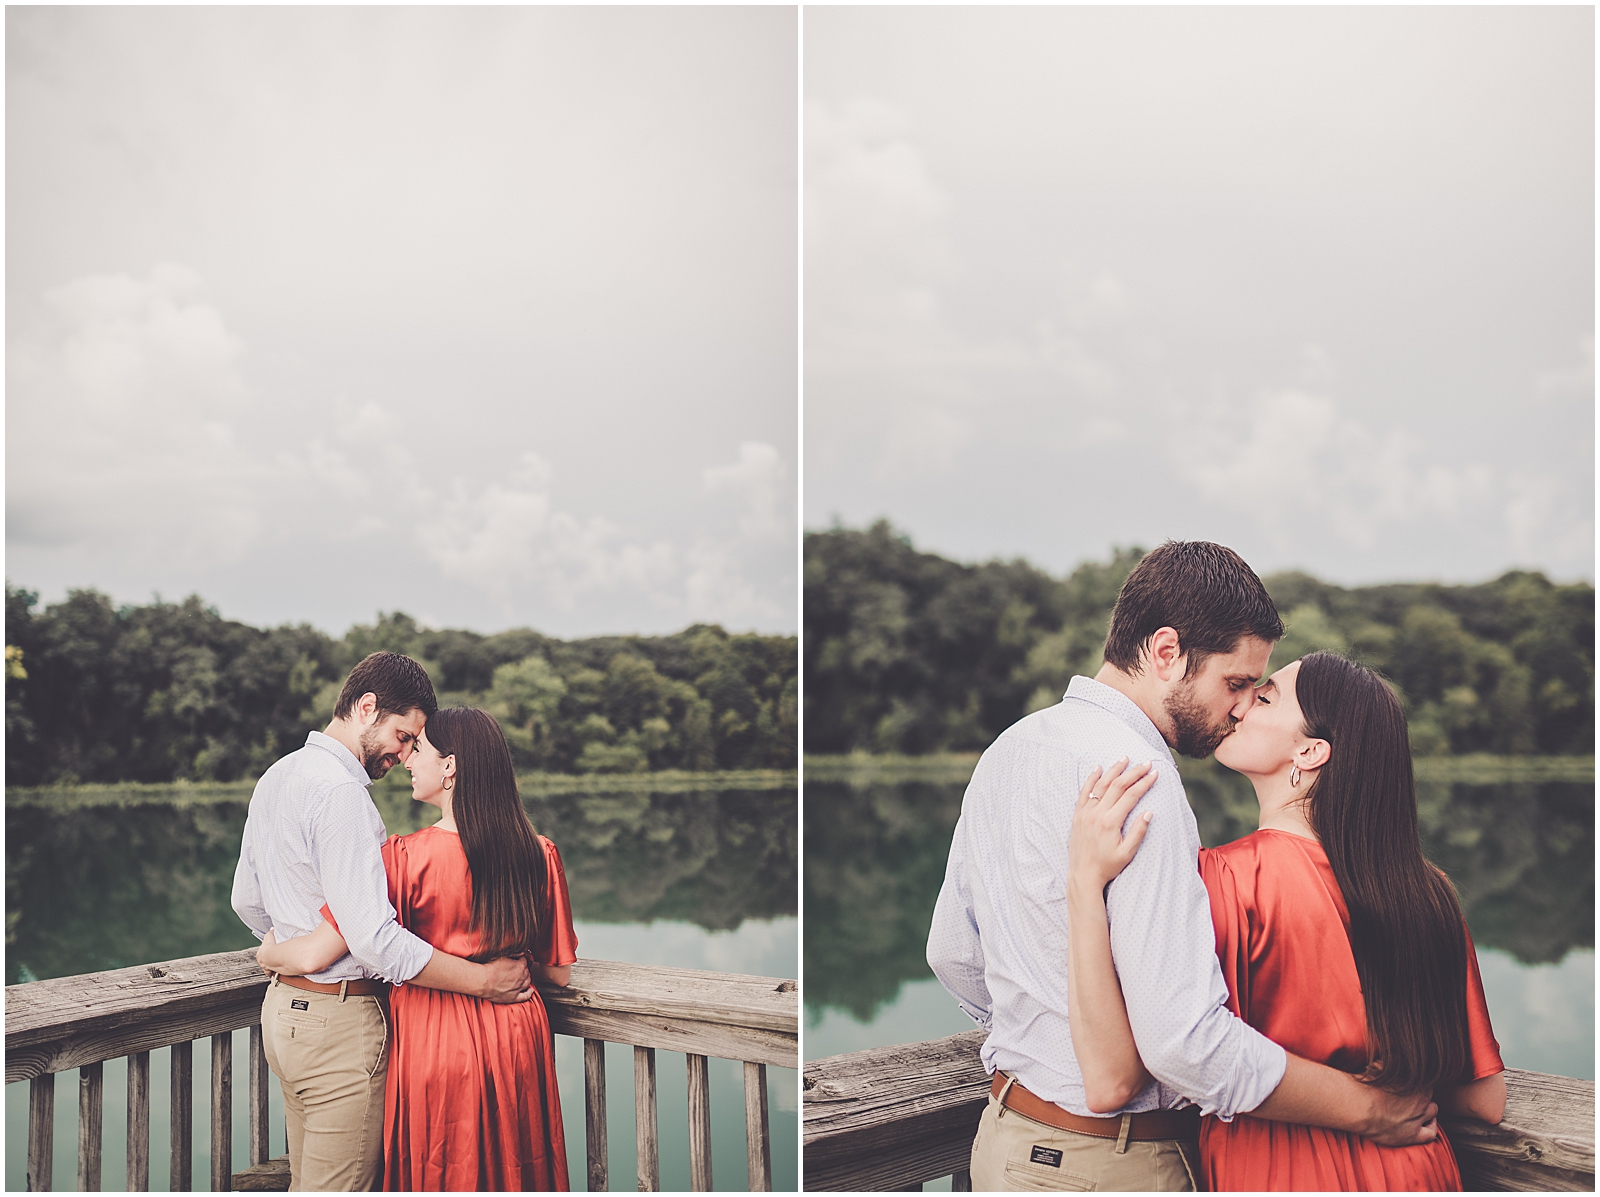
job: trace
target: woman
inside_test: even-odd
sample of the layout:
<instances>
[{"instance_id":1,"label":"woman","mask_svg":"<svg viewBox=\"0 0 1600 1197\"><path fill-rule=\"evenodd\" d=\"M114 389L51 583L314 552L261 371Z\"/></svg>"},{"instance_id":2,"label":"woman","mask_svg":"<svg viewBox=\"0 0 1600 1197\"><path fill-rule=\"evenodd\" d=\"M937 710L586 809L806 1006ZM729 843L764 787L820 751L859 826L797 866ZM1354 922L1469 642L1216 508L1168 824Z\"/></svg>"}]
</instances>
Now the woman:
<instances>
[{"instance_id":1,"label":"woman","mask_svg":"<svg viewBox=\"0 0 1600 1197\"><path fill-rule=\"evenodd\" d=\"M1453 887L1421 854L1407 726L1397 697L1377 674L1334 654L1318 652L1285 667L1258 690L1255 704L1215 752L1218 761L1252 779L1260 805L1260 830L1236 843L1200 852L1200 868L1211 902L1217 949L1233 1012L1297 1056L1339 1068L1396 1092L1432 1092L1441 1110L1499 1122L1506 1090L1473 950ZM1091 1092L1133 1092L1147 1079L1122 1007L1109 948L1103 890L1132 857L1150 816L1134 820L1125 838L1119 828L1147 786L1148 773L1118 767L1103 779L1096 770L1081 793L1070 842L1070 966L1078 975L1069 995L1073 1042ZM1238 1116L1230 1123L1206 1116L1201 1129L1202 1178L1212 1190L1460 1190L1462 1180L1445 1136L1423 1145L1391 1149L1349 1133Z\"/></svg>"},{"instance_id":2,"label":"woman","mask_svg":"<svg viewBox=\"0 0 1600 1197\"><path fill-rule=\"evenodd\" d=\"M391 997L392 1042L386 1085L384 1188L391 1191L565 1190L569 1184L549 1020L537 991L527 1003L502 1005L441 990L403 984ZM475 708L447 708L430 718L407 763L415 799L441 808L440 821L411 835L390 837L382 851L398 922L442 951L480 961L525 953L534 979L566 985L577 948L564 873L554 844L536 833L522 808L507 743L493 716ZM309 934L279 945L268 935L257 957L264 968L293 975L319 971L346 951L329 909L322 908L326 921Z\"/></svg>"}]
</instances>

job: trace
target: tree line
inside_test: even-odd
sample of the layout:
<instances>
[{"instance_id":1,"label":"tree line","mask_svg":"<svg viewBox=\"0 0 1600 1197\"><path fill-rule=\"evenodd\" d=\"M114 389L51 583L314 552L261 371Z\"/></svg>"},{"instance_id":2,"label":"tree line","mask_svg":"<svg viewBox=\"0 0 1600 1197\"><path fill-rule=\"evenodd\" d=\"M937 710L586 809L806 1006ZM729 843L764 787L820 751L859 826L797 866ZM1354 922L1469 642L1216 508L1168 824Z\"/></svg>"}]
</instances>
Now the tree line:
<instances>
[{"instance_id":1,"label":"tree line","mask_svg":"<svg viewBox=\"0 0 1600 1197\"><path fill-rule=\"evenodd\" d=\"M6 768L10 785L238 780L255 776L327 722L347 670L371 651L388 650L412 655L427 668L442 705L479 705L494 714L505 731L518 769L557 772L631 772L662 769L711 770L794 767L797 755L797 638L727 632L715 625L696 625L670 636L608 636L564 642L524 628L493 634L423 628L405 613L380 614L374 624L354 626L339 640L305 624L264 629L225 619L195 595L181 602L118 606L96 590L73 591L65 600L40 609L36 593L6 585Z\"/></svg>"},{"instance_id":2,"label":"tree line","mask_svg":"<svg viewBox=\"0 0 1600 1197\"><path fill-rule=\"evenodd\" d=\"M1121 584L1146 550L1117 549L1108 561L1086 563L1059 579L1021 560L963 564L917 549L882 520L864 531L836 527L804 536L804 651L806 752L822 754L856 751L913 753L981 749L1024 714L1060 700L1072 675L1096 673L1112 607ZM1271 660L1274 669L1314 649L1336 649L1378 669L1395 684L1405 703L1416 753L1592 754L1594 749L1594 588L1590 583L1555 584L1538 572L1513 571L1478 585L1408 583L1346 588L1294 571L1263 578L1287 626Z\"/></svg>"}]
</instances>

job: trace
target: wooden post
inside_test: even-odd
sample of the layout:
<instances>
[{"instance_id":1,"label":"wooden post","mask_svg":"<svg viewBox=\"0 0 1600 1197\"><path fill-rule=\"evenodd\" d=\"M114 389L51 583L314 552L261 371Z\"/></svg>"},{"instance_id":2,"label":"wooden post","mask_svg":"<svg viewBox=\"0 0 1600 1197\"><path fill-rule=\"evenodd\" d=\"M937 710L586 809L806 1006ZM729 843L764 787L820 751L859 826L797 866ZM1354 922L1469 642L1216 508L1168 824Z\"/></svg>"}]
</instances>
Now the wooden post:
<instances>
[{"instance_id":1,"label":"wooden post","mask_svg":"<svg viewBox=\"0 0 1600 1197\"><path fill-rule=\"evenodd\" d=\"M708 1059L705 1055L686 1054L689 1144L690 1191L712 1191L712 1169Z\"/></svg>"},{"instance_id":2,"label":"wooden post","mask_svg":"<svg viewBox=\"0 0 1600 1197\"><path fill-rule=\"evenodd\" d=\"M80 1089L79 1095L78 1160L77 1188L81 1192L100 1192L102 1167L103 1061L80 1067L79 1073Z\"/></svg>"},{"instance_id":3,"label":"wooden post","mask_svg":"<svg viewBox=\"0 0 1600 1197\"><path fill-rule=\"evenodd\" d=\"M149 1051L127 1055L127 1095L128 1117L126 1187L128 1191L149 1191L150 1135L149 1082L150 1070Z\"/></svg>"},{"instance_id":4,"label":"wooden post","mask_svg":"<svg viewBox=\"0 0 1600 1197\"><path fill-rule=\"evenodd\" d=\"M211 1099L210 1123L211 1135L211 1192L231 1191L232 1170L232 1031L212 1035L211 1040L211 1073L210 1077Z\"/></svg>"},{"instance_id":5,"label":"wooden post","mask_svg":"<svg viewBox=\"0 0 1600 1197\"><path fill-rule=\"evenodd\" d=\"M269 1130L269 1071L264 1053L263 1028L257 1023L249 1027L249 1108L248 1113L249 1133L249 1162L252 1166L266 1162L270 1157Z\"/></svg>"},{"instance_id":6,"label":"wooden post","mask_svg":"<svg viewBox=\"0 0 1600 1197\"><path fill-rule=\"evenodd\" d=\"M973 1192L970 1170L962 1170L952 1174L952 1192Z\"/></svg>"},{"instance_id":7,"label":"wooden post","mask_svg":"<svg viewBox=\"0 0 1600 1197\"><path fill-rule=\"evenodd\" d=\"M170 1191L179 1192L193 1191L192 1148L193 1095L192 1090L192 1041L171 1044L170 1123Z\"/></svg>"},{"instance_id":8,"label":"wooden post","mask_svg":"<svg viewBox=\"0 0 1600 1197\"><path fill-rule=\"evenodd\" d=\"M752 1192L770 1192L772 1187L772 1166L771 1159L766 1065L747 1061L743 1064L744 1074L748 1169L748 1190Z\"/></svg>"},{"instance_id":9,"label":"wooden post","mask_svg":"<svg viewBox=\"0 0 1600 1197\"><path fill-rule=\"evenodd\" d=\"M655 1192L660 1190L660 1181L655 1049L634 1046L634 1061L636 1144L638 1192Z\"/></svg>"},{"instance_id":10,"label":"wooden post","mask_svg":"<svg viewBox=\"0 0 1600 1197\"><path fill-rule=\"evenodd\" d=\"M605 1065L605 1041L585 1038L584 1045L587 1172L587 1187L590 1192L608 1191L608 1160L606 1112Z\"/></svg>"},{"instance_id":11,"label":"wooden post","mask_svg":"<svg viewBox=\"0 0 1600 1197\"><path fill-rule=\"evenodd\" d=\"M30 1080L30 1099L28 1145L27 1189L34 1192L50 1191L52 1187L53 1143L53 1125L55 1074L45 1073Z\"/></svg>"}]
</instances>

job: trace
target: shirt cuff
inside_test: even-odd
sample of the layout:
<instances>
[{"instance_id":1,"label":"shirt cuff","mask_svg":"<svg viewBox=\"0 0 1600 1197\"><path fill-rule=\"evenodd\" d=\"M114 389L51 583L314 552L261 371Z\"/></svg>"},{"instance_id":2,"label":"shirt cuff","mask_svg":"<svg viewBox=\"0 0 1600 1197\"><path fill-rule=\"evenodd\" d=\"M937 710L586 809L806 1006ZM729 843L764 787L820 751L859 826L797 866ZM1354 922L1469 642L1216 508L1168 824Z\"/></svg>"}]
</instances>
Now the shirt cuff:
<instances>
[{"instance_id":1,"label":"shirt cuff","mask_svg":"<svg viewBox=\"0 0 1600 1197\"><path fill-rule=\"evenodd\" d=\"M1262 1036L1252 1036L1250 1047L1252 1059L1247 1081L1240 1087L1233 1109L1216 1111L1219 1119L1230 1123L1237 1113L1253 1111L1266 1101L1281 1083L1286 1073L1288 1053L1282 1046Z\"/></svg>"},{"instance_id":2,"label":"shirt cuff","mask_svg":"<svg viewBox=\"0 0 1600 1197\"><path fill-rule=\"evenodd\" d=\"M396 967L390 970L386 978L391 984L402 985L411 980L426 967L435 949L432 945L402 928L404 938L394 953Z\"/></svg>"}]
</instances>

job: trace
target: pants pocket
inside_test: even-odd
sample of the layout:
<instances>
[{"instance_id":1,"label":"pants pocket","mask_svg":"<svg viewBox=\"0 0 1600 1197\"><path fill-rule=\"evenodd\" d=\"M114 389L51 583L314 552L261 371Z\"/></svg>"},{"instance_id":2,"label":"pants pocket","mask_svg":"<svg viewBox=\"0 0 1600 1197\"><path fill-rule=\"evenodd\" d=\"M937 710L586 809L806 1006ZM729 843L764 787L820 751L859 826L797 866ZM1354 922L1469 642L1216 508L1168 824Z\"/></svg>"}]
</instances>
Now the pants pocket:
<instances>
[{"instance_id":1,"label":"pants pocket","mask_svg":"<svg viewBox=\"0 0 1600 1197\"><path fill-rule=\"evenodd\" d=\"M1035 1164L1025 1157L1008 1159L1005 1171L1008 1186L1016 1190L1031 1191L1094 1191L1096 1186L1090 1178L1059 1168Z\"/></svg>"},{"instance_id":2,"label":"pants pocket","mask_svg":"<svg viewBox=\"0 0 1600 1197\"><path fill-rule=\"evenodd\" d=\"M375 1077L385 1064L387 1056L388 1034L387 1009L383 1002L364 998L370 1002L372 1009L371 1015L364 1015L362 1022L363 1061L369 1079Z\"/></svg>"},{"instance_id":3,"label":"pants pocket","mask_svg":"<svg viewBox=\"0 0 1600 1197\"><path fill-rule=\"evenodd\" d=\"M326 1030L328 1018L300 1011L279 1009L276 1013L276 1019L280 1026L284 1026L294 1029L301 1029L315 1031Z\"/></svg>"}]
</instances>

